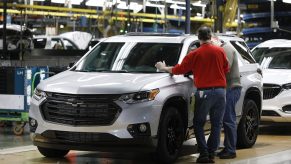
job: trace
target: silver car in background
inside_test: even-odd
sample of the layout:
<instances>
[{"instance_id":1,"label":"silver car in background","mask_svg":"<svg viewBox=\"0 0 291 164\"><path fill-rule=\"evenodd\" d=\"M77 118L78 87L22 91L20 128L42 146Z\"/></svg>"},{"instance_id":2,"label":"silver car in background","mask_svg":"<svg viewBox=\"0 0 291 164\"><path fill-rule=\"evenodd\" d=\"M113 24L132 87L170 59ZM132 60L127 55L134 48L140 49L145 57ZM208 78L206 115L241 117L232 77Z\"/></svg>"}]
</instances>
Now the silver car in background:
<instances>
[{"instance_id":1,"label":"silver car in background","mask_svg":"<svg viewBox=\"0 0 291 164\"><path fill-rule=\"evenodd\" d=\"M291 95L291 40L281 39L272 39L264 42L260 44L252 50L254 57L261 66L264 75L263 80L263 99L262 114L261 121L265 123L282 122L291 122L291 101L290 103Z\"/></svg>"},{"instance_id":2,"label":"silver car in background","mask_svg":"<svg viewBox=\"0 0 291 164\"><path fill-rule=\"evenodd\" d=\"M157 61L165 61L167 65L174 65L181 62L188 52L200 46L197 36L186 35L146 33L128 33L127 35L115 36L105 39L100 42L71 68L40 83L35 90L29 115L32 143L37 146L41 154L47 157L61 157L65 155L71 150L80 150L123 151L127 149L133 150L154 151L158 160L164 163L172 163L178 156L184 141L192 137L193 102L193 93L195 89L193 85L193 75L173 75L163 72L159 72L154 66ZM241 97L236 107L238 126L238 146L244 148L250 147L255 144L258 132L262 101L262 78L258 66L252 57L248 48L242 39L231 36L219 36L225 42L229 42L238 55L242 83L243 87ZM210 129L209 123L205 127L206 131Z\"/></svg>"}]
</instances>

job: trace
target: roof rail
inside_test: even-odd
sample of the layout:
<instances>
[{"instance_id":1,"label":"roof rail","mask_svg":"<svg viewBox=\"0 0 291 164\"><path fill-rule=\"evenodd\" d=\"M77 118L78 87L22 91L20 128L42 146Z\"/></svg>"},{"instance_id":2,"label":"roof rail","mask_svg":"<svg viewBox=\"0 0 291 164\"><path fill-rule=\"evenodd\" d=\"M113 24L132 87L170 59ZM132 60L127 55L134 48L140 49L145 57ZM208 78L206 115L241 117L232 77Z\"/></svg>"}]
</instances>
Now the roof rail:
<instances>
[{"instance_id":1,"label":"roof rail","mask_svg":"<svg viewBox=\"0 0 291 164\"><path fill-rule=\"evenodd\" d=\"M146 32L130 32L124 35L127 36L168 36L173 37L180 36L184 36L184 34L178 33L162 33Z\"/></svg>"}]
</instances>

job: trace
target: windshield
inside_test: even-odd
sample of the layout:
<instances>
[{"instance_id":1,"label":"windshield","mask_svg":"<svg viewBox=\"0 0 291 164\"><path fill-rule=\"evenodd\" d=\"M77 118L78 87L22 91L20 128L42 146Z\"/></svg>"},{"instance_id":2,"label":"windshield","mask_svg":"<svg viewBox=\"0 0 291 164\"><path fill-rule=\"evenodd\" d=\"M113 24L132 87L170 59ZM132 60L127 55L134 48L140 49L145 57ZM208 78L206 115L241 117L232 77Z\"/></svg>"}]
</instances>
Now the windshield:
<instances>
[{"instance_id":1,"label":"windshield","mask_svg":"<svg viewBox=\"0 0 291 164\"><path fill-rule=\"evenodd\" d=\"M182 45L183 44L163 43L138 43L130 52L128 56L125 60L123 65L122 70L126 70L130 72L157 72L157 70L155 66L156 62L161 61L165 61L166 65L168 65L172 66L176 64L177 64L179 57Z\"/></svg>"},{"instance_id":2,"label":"windshield","mask_svg":"<svg viewBox=\"0 0 291 164\"><path fill-rule=\"evenodd\" d=\"M277 52L291 50L291 48L285 47L267 48L269 47L258 47L260 48L255 48L252 52L253 56L257 63L261 64L263 59L264 59L264 56L268 55L268 54Z\"/></svg>"},{"instance_id":3,"label":"windshield","mask_svg":"<svg viewBox=\"0 0 291 164\"><path fill-rule=\"evenodd\" d=\"M103 42L94 47L96 48L89 53L76 67L75 71L90 72L126 72L149 73L156 73L158 72L154 64L159 61L165 61L166 64L170 66L177 64L179 58L182 45L181 43L138 43L129 51L128 55L120 54L121 49L125 43L115 43ZM121 52L126 52L125 50ZM120 57L117 56L120 55Z\"/></svg>"},{"instance_id":4,"label":"windshield","mask_svg":"<svg viewBox=\"0 0 291 164\"><path fill-rule=\"evenodd\" d=\"M277 53L273 55L268 55L263 58L261 65L263 68L274 69L291 69L291 51L287 51L289 52Z\"/></svg>"},{"instance_id":5,"label":"windshield","mask_svg":"<svg viewBox=\"0 0 291 164\"><path fill-rule=\"evenodd\" d=\"M94 49L78 64L75 70L75 71L88 72L108 71L112 70L113 65L118 54L119 54L120 50L124 44L125 43L110 43L104 42L100 44Z\"/></svg>"}]
</instances>

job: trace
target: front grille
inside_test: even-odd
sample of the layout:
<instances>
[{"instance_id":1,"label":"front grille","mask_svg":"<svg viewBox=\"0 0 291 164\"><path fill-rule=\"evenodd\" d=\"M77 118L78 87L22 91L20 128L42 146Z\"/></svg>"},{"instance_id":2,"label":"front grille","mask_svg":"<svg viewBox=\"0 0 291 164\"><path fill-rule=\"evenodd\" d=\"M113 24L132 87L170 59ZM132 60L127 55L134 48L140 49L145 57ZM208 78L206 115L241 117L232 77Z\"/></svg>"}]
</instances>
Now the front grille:
<instances>
[{"instance_id":1,"label":"front grille","mask_svg":"<svg viewBox=\"0 0 291 164\"><path fill-rule=\"evenodd\" d=\"M282 89L280 85L272 84L264 84L263 87L263 99L271 99L278 95L280 93Z\"/></svg>"},{"instance_id":2,"label":"front grille","mask_svg":"<svg viewBox=\"0 0 291 164\"><path fill-rule=\"evenodd\" d=\"M49 130L42 133L42 136L49 138L56 139L64 141L79 143L87 143L106 142L110 142L118 140L118 138L110 134L105 133L101 133L83 132L78 132L60 131L55 131Z\"/></svg>"},{"instance_id":3,"label":"front grille","mask_svg":"<svg viewBox=\"0 0 291 164\"><path fill-rule=\"evenodd\" d=\"M121 95L79 95L67 94L51 93L47 93L47 99L41 106L41 111L43 118L47 121L64 124L75 126L90 125L111 125L116 119L121 111L121 108L113 102Z\"/></svg>"}]
</instances>

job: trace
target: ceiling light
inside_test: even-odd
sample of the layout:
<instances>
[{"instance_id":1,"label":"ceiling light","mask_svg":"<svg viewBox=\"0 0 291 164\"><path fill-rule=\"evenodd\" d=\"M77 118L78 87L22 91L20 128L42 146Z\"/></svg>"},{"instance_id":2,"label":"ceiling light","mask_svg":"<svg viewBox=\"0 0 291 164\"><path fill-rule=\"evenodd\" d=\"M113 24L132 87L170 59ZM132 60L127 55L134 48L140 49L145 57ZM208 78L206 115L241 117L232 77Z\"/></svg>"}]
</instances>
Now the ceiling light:
<instances>
[{"instance_id":1,"label":"ceiling light","mask_svg":"<svg viewBox=\"0 0 291 164\"><path fill-rule=\"evenodd\" d=\"M105 0L96 0L98 1L94 0L89 0L86 2L86 6L92 6L99 7L103 7L105 4Z\"/></svg>"},{"instance_id":2,"label":"ceiling light","mask_svg":"<svg viewBox=\"0 0 291 164\"><path fill-rule=\"evenodd\" d=\"M283 0L284 3L291 3L291 0Z\"/></svg>"},{"instance_id":3,"label":"ceiling light","mask_svg":"<svg viewBox=\"0 0 291 164\"><path fill-rule=\"evenodd\" d=\"M186 7L177 5L178 4L173 4L169 7L172 9L179 9L186 10Z\"/></svg>"},{"instance_id":4,"label":"ceiling light","mask_svg":"<svg viewBox=\"0 0 291 164\"><path fill-rule=\"evenodd\" d=\"M170 0L166 0L166 3L181 4L184 5L187 3L184 1L178 1Z\"/></svg>"},{"instance_id":5,"label":"ceiling light","mask_svg":"<svg viewBox=\"0 0 291 164\"><path fill-rule=\"evenodd\" d=\"M120 2L117 6L118 9L129 10L127 9L132 10L136 13L143 9L143 6L135 2L131 2L129 6L126 5L126 2Z\"/></svg>"},{"instance_id":6,"label":"ceiling light","mask_svg":"<svg viewBox=\"0 0 291 164\"><path fill-rule=\"evenodd\" d=\"M155 7L164 8L166 6L159 4L155 4L148 2L146 2L146 6L149 7Z\"/></svg>"},{"instance_id":7,"label":"ceiling light","mask_svg":"<svg viewBox=\"0 0 291 164\"><path fill-rule=\"evenodd\" d=\"M206 4L205 4L200 1L198 1L191 4L194 6L205 7L206 7Z\"/></svg>"},{"instance_id":8,"label":"ceiling light","mask_svg":"<svg viewBox=\"0 0 291 164\"><path fill-rule=\"evenodd\" d=\"M73 5L80 5L80 3L84 0L51 0L52 3L57 3L62 4L69 3L69 2Z\"/></svg>"}]
</instances>

